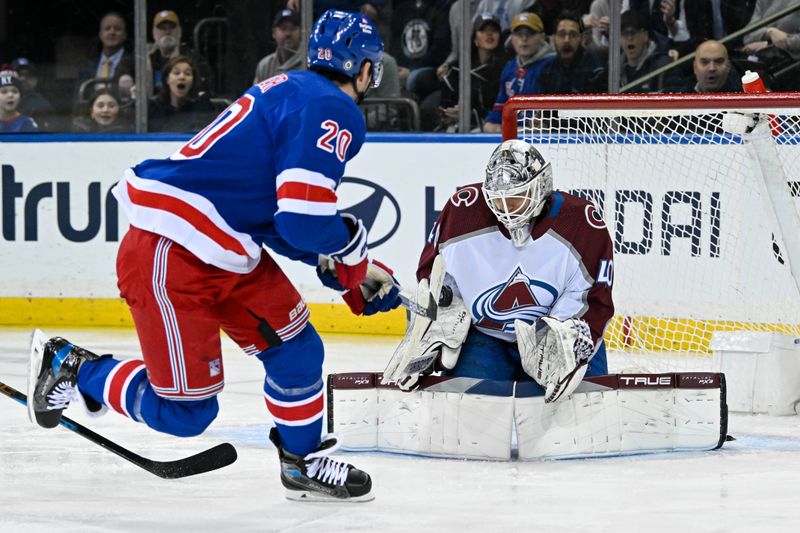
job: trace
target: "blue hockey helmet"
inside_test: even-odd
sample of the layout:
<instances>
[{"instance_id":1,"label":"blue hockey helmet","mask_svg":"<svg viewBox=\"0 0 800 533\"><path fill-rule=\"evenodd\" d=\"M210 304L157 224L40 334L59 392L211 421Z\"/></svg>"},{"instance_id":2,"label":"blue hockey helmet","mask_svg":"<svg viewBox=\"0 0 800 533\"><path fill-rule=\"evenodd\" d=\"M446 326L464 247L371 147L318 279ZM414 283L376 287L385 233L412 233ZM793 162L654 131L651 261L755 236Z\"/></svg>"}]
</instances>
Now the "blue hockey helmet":
<instances>
[{"instance_id":1,"label":"blue hockey helmet","mask_svg":"<svg viewBox=\"0 0 800 533\"><path fill-rule=\"evenodd\" d=\"M375 26L365 15L330 9L316 21L308 44L308 68L316 67L341 73L350 78L357 76L364 61L369 60L372 65L372 87L377 88L380 83L383 67L382 60L384 44Z\"/></svg>"}]
</instances>

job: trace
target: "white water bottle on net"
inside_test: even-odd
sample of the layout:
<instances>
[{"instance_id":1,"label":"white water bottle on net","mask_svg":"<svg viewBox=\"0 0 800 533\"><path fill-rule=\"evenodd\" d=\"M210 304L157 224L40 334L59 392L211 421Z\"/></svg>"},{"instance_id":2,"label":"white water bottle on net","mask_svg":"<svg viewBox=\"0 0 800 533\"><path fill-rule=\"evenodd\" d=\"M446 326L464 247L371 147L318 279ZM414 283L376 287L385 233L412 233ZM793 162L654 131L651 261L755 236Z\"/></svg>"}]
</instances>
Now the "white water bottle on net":
<instances>
[{"instance_id":1,"label":"white water bottle on net","mask_svg":"<svg viewBox=\"0 0 800 533\"><path fill-rule=\"evenodd\" d=\"M714 370L713 339L728 333L774 332L800 336L800 198L800 94L707 95L679 95L529 96L513 98L504 109L503 138L518 138L534 143L553 168L555 187L594 202L609 229L615 248L613 287L616 314L605 335L611 371L645 371Z\"/></svg>"}]
</instances>

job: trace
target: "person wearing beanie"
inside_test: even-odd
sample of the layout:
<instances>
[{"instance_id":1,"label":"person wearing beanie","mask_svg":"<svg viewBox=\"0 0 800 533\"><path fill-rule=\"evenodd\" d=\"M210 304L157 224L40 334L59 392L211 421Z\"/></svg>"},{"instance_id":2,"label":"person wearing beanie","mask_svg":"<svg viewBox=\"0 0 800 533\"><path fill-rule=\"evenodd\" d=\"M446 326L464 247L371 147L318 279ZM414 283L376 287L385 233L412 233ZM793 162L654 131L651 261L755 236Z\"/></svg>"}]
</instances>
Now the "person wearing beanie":
<instances>
[{"instance_id":1,"label":"person wearing beanie","mask_svg":"<svg viewBox=\"0 0 800 533\"><path fill-rule=\"evenodd\" d=\"M21 99L21 84L17 73L9 68L0 69L0 133L21 133L38 132L38 127L34 120L28 115L24 115L17 110Z\"/></svg>"},{"instance_id":2,"label":"person wearing beanie","mask_svg":"<svg viewBox=\"0 0 800 533\"><path fill-rule=\"evenodd\" d=\"M474 20L472 28L471 83L471 128L482 128L484 116L491 110L498 93L501 73L508 59L502 45L500 20L490 12L480 13ZM456 64L442 79L441 114L439 129L449 131L454 129L458 122L459 105L459 71Z\"/></svg>"},{"instance_id":3,"label":"person wearing beanie","mask_svg":"<svg viewBox=\"0 0 800 533\"><path fill-rule=\"evenodd\" d=\"M52 103L39 91L39 76L38 69L28 57L17 57L10 64L12 70L16 72L20 81L21 101L17 109L20 113L31 116L39 126L39 131L56 131L58 119Z\"/></svg>"}]
</instances>

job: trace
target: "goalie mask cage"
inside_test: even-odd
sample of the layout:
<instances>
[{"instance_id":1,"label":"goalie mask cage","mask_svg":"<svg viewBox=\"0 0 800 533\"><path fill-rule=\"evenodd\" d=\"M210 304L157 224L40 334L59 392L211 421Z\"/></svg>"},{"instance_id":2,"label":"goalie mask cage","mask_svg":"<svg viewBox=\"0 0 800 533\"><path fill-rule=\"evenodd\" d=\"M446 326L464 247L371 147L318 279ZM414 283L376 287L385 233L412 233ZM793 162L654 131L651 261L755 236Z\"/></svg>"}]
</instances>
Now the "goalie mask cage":
<instances>
[{"instance_id":1,"label":"goalie mask cage","mask_svg":"<svg viewBox=\"0 0 800 533\"><path fill-rule=\"evenodd\" d=\"M711 367L711 339L716 331L771 331L800 335L800 218L798 214L798 181L800 177L800 93L736 95L685 95L523 96L510 99L503 111L503 139L518 138L534 144L552 165L555 188L591 200L602 215L614 243L613 291L616 313L605 334L611 365L617 371L632 368L655 370ZM619 365L616 353L628 354ZM610 272L589 274L608 277Z\"/></svg>"}]
</instances>

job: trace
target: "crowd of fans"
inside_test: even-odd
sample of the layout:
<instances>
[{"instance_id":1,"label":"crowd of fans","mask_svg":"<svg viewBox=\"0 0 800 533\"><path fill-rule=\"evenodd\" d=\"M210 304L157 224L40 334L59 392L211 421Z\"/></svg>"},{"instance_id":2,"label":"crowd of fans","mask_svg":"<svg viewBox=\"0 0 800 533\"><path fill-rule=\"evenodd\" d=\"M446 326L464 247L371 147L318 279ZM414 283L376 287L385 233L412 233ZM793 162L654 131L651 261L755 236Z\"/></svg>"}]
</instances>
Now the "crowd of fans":
<instances>
[{"instance_id":1,"label":"crowd of fans","mask_svg":"<svg viewBox=\"0 0 800 533\"><path fill-rule=\"evenodd\" d=\"M330 7L362 12L375 21L386 43L383 84L370 97L416 101L425 131L456 131L459 113L459 50L463 2L468 2L471 14L471 127L474 131L499 132L503 103L516 94L598 94L608 91L609 0L373 0L367 3L349 0L315 0L315 15ZM213 95L214 79L225 74L184 43L181 21L175 10L158 11L152 20L147 79L137 84L125 17L110 11L98 20L99 48L76 73L71 115L66 122L38 88L39 76L33 60L21 56L0 67L0 133L66 131L103 133L132 132L136 97L149 99L148 132L192 132L204 127L220 109L211 99L224 102L237 95ZM729 34L797 3L793 0L622 0L619 41L621 65L618 85L633 93L700 93L741 91L740 77L744 69L759 71L772 90L800 90L800 75L790 67L800 62L800 10L741 37L720 43ZM267 31L276 50L259 61L253 72L254 83L286 71L305 68L300 32L299 0L287 0L271 18ZM642 81L638 80L690 53L696 53L694 60ZM773 76L777 70L791 75Z\"/></svg>"}]
</instances>

